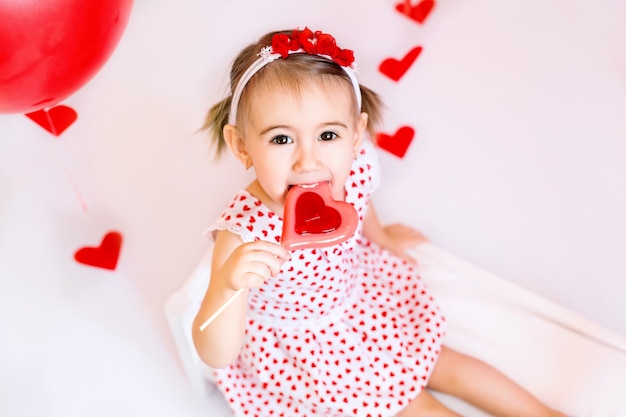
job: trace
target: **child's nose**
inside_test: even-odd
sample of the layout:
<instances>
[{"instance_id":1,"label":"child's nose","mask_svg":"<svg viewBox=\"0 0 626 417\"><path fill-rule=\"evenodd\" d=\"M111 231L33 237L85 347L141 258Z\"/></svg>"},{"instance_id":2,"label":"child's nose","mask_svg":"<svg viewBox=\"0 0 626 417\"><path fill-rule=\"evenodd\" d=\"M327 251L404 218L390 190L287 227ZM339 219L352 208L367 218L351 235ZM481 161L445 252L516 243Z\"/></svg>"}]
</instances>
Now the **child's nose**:
<instances>
[{"instance_id":1,"label":"child's nose","mask_svg":"<svg viewBox=\"0 0 626 417\"><path fill-rule=\"evenodd\" d=\"M294 170L297 172L310 172L318 170L322 165L316 152L314 148L304 148L299 151L296 161L294 165Z\"/></svg>"}]
</instances>

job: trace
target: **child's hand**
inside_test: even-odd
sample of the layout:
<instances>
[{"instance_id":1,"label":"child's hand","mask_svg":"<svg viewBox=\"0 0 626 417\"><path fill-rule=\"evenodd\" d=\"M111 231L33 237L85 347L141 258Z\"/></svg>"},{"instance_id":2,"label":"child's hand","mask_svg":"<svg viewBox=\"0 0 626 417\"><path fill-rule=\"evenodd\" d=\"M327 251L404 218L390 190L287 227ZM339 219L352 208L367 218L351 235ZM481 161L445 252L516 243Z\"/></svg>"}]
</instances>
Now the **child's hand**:
<instances>
[{"instance_id":1,"label":"child's hand","mask_svg":"<svg viewBox=\"0 0 626 417\"><path fill-rule=\"evenodd\" d=\"M277 275L284 262L290 259L290 255L288 251L281 246L277 244L265 241L255 241L239 245L230 255L219 270L218 275L229 288L236 290L243 288L254 288L259 287L265 283L269 278Z\"/></svg>"},{"instance_id":2,"label":"child's hand","mask_svg":"<svg viewBox=\"0 0 626 417\"><path fill-rule=\"evenodd\" d=\"M422 233L407 226L400 224L393 224L384 227L385 241L384 247L397 255L403 259L414 264L418 263L416 259L407 254L407 249L414 247L418 245L430 241Z\"/></svg>"}]
</instances>

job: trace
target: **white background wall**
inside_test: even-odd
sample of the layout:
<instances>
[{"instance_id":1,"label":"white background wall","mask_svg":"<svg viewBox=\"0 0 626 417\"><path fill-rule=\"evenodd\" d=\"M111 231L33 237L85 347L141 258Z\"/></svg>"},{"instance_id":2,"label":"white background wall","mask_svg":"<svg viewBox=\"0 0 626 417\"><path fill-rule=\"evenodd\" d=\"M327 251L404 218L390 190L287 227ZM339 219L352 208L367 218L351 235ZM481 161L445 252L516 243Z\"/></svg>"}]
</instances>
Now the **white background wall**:
<instances>
[{"instance_id":1,"label":"white background wall","mask_svg":"<svg viewBox=\"0 0 626 417\"><path fill-rule=\"evenodd\" d=\"M107 373L109 356L97 348L104 343L115 362L129 363L128 378L147 376L153 382L133 394L148 397L165 388L150 360L167 358L165 370L177 368L161 305L183 281L205 249L204 229L214 220L233 193L250 179L230 157L214 162L206 138L196 132L208 107L223 96L230 62L240 48L269 29L306 25L335 34L340 46L355 49L362 83L378 91L388 105L383 130L392 132L401 125L412 125L418 133L403 160L382 151L383 185L374 198L383 221L403 221L421 229L436 245L558 303L621 335L626 335L626 255L626 28L626 4L617 0L516 2L442 0L423 26L395 12L393 0L292 2L275 0L191 1L137 0L121 44L97 76L63 103L78 111L78 121L57 139L22 115L0 115L0 300L4 313L0 320L0 363L13 388L0 396L5 405L38 392L29 382L17 383L25 368L42 371L52 380L58 372L77 381L85 380L76 358L98 358L97 372ZM117 270L113 272L79 265L71 257L80 246L96 246L108 230L119 230L125 238ZM418 44L425 48L416 63L398 84L382 76L376 68L385 57L399 57ZM75 385L74 392L46 393L51 404L78 395L89 396L93 382Z\"/></svg>"}]
</instances>

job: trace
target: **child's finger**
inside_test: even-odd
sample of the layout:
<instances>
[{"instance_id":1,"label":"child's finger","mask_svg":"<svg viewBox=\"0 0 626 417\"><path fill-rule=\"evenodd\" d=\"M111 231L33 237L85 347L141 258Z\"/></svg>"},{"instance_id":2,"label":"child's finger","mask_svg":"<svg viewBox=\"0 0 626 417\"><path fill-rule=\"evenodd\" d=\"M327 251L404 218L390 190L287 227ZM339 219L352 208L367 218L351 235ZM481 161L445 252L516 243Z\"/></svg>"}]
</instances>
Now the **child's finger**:
<instances>
[{"instance_id":1,"label":"child's finger","mask_svg":"<svg viewBox=\"0 0 626 417\"><path fill-rule=\"evenodd\" d=\"M285 259L277 256L271 252L258 251L254 255L253 262L261 263L263 266L261 275L265 276L265 274L268 270L267 279L270 276L275 276L279 273L282 266L285 261Z\"/></svg>"},{"instance_id":2,"label":"child's finger","mask_svg":"<svg viewBox=\"0 0 626 417\"><path fill-rule=\"evenodd\" d=\"M247 244L241 251L238 257L238 267L233 272L232 278L234 287L239 288L245 287L254 288L261 286L269 279L273 276L278 275L282 266L285 261L284 256L289 257L289 253L279 246L268 242L252 242Z\"/></svg>"},{"instance_id":3,"label":"child's finger","mask_svg":"<svg viewBox=\"0 0 626 417\"><path fill-rule=\"evenodd\" d=\"M271 254L283 260L283 262L290 259L290 254L288 250L278 244L266 241L256 241L250 243L249 246L251 249L256 250L263 251Z\"/></svg>"}]
</instances>

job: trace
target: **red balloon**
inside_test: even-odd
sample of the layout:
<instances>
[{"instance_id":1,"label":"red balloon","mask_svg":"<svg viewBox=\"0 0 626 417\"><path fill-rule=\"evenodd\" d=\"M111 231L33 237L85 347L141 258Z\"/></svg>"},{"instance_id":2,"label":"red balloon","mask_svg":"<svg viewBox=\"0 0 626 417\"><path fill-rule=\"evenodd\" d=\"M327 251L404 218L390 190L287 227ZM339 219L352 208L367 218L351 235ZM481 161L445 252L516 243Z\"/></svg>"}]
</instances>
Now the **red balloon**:
<instances>
[{"instance_id":1,"label":"red balloon","mask_svg":"<svg viewBox=\"0 0 626 417\"><path fill-rule=\"evenodd\" d=\"M133 0L0 0L0 113L29 113L56 104L78 90L94 76L108 59L120 40L130 16Z\"/></svg>"}]
</instances>

